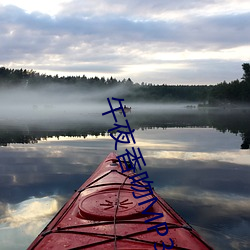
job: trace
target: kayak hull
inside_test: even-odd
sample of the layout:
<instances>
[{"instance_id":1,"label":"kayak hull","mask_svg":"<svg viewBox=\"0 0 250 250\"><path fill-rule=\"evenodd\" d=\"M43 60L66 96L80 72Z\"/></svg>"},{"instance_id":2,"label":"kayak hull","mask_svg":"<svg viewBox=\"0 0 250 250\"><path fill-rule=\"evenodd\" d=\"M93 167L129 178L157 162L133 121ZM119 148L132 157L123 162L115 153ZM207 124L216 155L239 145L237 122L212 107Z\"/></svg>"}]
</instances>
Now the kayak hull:
<instances>
[{"instance_id":1,"label":"kayak hull","mask_svg":"<svg viewBox=\"0 0 250 250\"><path fill-rule=\"evenodd\" d=\"M138 181L137 184L141 185L140 189L135 185L131 184L131 180L140 180L136 177L132 178L135 174L131 171L122 173L116 157L116 153L110 153L91 176L74 194L71 198L37 237L28 249L101 249L130 249L163 249L163 242L168 249L190 249L194 250L205 249L212 249L189 224L174 211L172 207L163 200L155 191L147 196L148 188L141 188L144 183Z\"/></svg>"}]
</instances>

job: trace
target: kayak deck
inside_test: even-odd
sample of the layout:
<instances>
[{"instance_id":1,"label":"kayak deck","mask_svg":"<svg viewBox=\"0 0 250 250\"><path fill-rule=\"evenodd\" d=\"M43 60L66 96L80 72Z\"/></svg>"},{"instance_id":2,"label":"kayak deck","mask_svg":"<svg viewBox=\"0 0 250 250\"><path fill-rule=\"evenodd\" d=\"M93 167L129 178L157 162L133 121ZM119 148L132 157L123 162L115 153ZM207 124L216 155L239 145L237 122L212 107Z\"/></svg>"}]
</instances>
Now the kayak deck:
<instances>
[{"instance_id":1,"label":"kayak deck","mask_svg":"<svg viewBox=\"0 0 250 250\"><path fill-rule=\"evenodd\" d=\"M148 190L145 186L144 190L136 191L131 188L133 185L138 190L138 185L131 184L131 177L136 175L131 171L123 173L117 161L115 153L110 153L88 180L76 191L72 197L63 207L33 242L28 249L99 249L101 246L104 249L120 249L124 250L143 249L163 249L162 241L168 249L190 249L194 250L203 249L213 249L203 241L197 232L174 211L172 207L168 204L155 192L152 194L147 195ZM155 219L155 214L162 214L163 216ZM150 200L154 201L157 197L157 202L153 202L149 208ZM164 223L166 221L168 230L167 235ZM138 181L140 187L146 184ZM149 227L157 229L148 230ZM138 176L133 179L138 180ZM144 214L147 209L148 214ZM134 197L143 197L138 199ZM174 247L171 247L173 241Z\"/></svg>"}]
</instances>

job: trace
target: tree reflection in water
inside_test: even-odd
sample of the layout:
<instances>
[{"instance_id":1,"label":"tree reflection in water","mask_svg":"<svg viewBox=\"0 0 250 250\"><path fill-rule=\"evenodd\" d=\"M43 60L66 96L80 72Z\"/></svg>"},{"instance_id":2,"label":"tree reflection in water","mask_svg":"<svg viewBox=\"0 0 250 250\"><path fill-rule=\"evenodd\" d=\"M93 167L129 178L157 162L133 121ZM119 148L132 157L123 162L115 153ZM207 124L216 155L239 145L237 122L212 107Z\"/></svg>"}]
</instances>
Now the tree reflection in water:
<instances>
[{"instance_id":1,"label":"tree reflection in water","mask_svg":"<svg viewBox=\"0 0 250 250\"><path fill-rule=\"evenodd\" d=\"M245 149L249 149L250 143L250 110L214 110L203 109L199 110L185 110L178 112L160 110L156 112L149 111L147 112L132 112L129 118L131 127L138 129L163 128L164 129L176 127L178 128L193 127L208 127L216 129L224 133L227 131L236 135L240 134L242 138L242 143L238 148ZM79 121L65 124L61 122L51 121L46 124L36 124L36 126L27 124L25 126L11 125L11 128L8 124L0 125L0 146L7 146L12 143L20 143L24 144L29 143L36 143L40 140L55 137L59 138L59 136L78 137L85 137L89 135L100 136L104 136L109 128L108 125L101 123L102 118L100 113L100 117L97 115L96 119L100 121L93 124Z\"/></svg>"}]
</instances>

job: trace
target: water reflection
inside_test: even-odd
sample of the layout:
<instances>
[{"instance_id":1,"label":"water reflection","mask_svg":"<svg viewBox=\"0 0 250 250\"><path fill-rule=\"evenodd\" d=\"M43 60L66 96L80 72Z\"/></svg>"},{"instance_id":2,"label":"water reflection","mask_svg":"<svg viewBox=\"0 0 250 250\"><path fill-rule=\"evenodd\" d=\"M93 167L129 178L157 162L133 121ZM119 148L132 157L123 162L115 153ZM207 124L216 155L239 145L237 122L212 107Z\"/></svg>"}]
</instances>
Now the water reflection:
<instances>
[{"instance_id":1,"label":"water reflection","mask_svg":"<svg viewBox=\"0 0 250 250\"><path fill-rule=\"evenodd\" d=\"M51 196L52 197L35 198L31 198L17 204L7 204L5 208L5 212L4 217L0 221L3 225L7 225L12 228L20 227L21 226L25 224L30 224L31 221L35 222L37 220L39 223L45 217L49 216L53 214L58 211L59 208L58 203L55 197ZM25 233L27 233L32 234L32 229L30 232L30 228L26 227Z\"/></svg>"},{"instance_id":2,"label":"water reflection","mask_svg":"<svg viewBox=\"0 0 250 250\"><path fill-rule=\"evenodd\" d=\"M142 120L132 116L128 117L132 128L136 127L135 136L136 146L140 147L147 164L143 169L147 170L157 192L168 202L210 242L217 249L250 249L250 243L250 207L249 188L250 170L249 166L250 158L249 150L239 150L242 140L239 131L248 130L240 126L235 131L231 125L213 128L215 117L205 122L203 114L195 120L192 114L183 118L182 123L178 125L181 120L178 116L169 113L169 116L154 120L155 116L147 117L141 116ZM72 128L67 123L56 128L38 129L37 127L28 131L37 140L36 144L23 144L10 143L13 138L13 134L5 137L9 147L0 147L0 233L1 249L25 249L52 217L53 215L72 194L91 174L108 153L114 150L114 140L109 136L105 135L105 131L112 127L112 121L107 125L94 125L88 130L96 133L102 131L102 136L81 136L85 133L84 124L75 124ZM123 153L128 145L118 145L118 153ZM225 131L220 130L224 127ZM14 135L17 131L13 130Z\"/></svg>"},{"instance_id":3,"label":"water reflection","mask_svg":"<svg viewBox=\"0 0 250 250\"><path fill-rule=\"evenodd\" d=\"M38 230L42 230L46 224L49 218L50 220L61 206L60 197L50 196L52 197L35 198L31 198L16 204L10 204L8 203L4 204L4 210L2 215L0 218L0 235L1 249L22 249L30 244L30 239L36 237Z\"/></svg>"},{"instance_id":4,"label":"water reflection","mask_svg":"<svg viewBox=\"0 0 250 250\"><path fill-rule=\"evenodd\" d=\"M193 127L214 128L224 133L227 131L241 136L242 140L239 144L239 148L244 149L248 149L250 144L250 110L195 110L187 110L183 109L171 110L166 109L148 110L142 110L141 107L135 107L133 113L127 115L129 119L130 126L136 129L167 128L176 128L174 127L188 128ZM60 136L81 137L86 137L89 135L97 136L101 135L105 136L108 129L110 129L114 118L106 116L100 116L101 113L95 114L90 114L86 113L76 117L72 120L48 119L36 121L20 121L16 122L11 120L0 123L0 145L5 146L9 145L11 143L21 143L25 144L30 143L36 143L40 140L55 137L60 138Z\"/></svg>"}]
</instances>

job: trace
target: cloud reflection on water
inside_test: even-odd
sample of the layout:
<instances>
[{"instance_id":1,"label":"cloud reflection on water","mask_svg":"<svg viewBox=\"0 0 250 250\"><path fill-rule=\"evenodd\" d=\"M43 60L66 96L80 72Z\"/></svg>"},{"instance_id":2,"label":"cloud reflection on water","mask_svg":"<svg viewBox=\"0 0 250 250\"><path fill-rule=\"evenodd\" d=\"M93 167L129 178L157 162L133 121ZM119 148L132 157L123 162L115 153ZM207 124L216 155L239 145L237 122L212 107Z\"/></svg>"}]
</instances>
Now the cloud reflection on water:
<instances>
[{"instance_id":1,"label":"cloud reflection on water","mask_svg":"<svg viewBox=\"0 0 250 250\"><path fill-rule=\"evenodd\" d=\"M250 163L250 157L249 152L245 151L235 150L233 151L227 152L229 151L223 151L215 153L213 152L209 153L203 152L195 152L171 151L167 151L153 152L152 157L160 159L182 159L186 161L190 160L209 161L216 161L232 163L236 164L245 165L250 168L249 161Z\"/></svg>"},{"instance_id":2,"label":"cloud reflection on water","mask_svg":"<svg viewBox=\"0 0 250 250\"><path fill-rule=\"evenodd\" d=\"M48 220L52 219L55 213L58 211L62 204L62 198L57 196L37 198L34 197L23 201L17 204L5 204L5 208L4 213L0 218L0 235L1 249L22 249L26 245L30 244L33 240L40 232L46 225Z\"/></svg>"},{"instance_id":3,"label":"cloud reflection on water","mask_svg":"<svg viewBox=\"0 0 250 250\"><path fill-rule=\"evenodd\" d=\"M134 146L140 148L147 164L143 169L148 171L150 177L154 182L155 189L168 202L189 222L199 227L204 227L218 232L214 235L206 231L203 235L214 243L217 249L244 249L243 242L248 246L246 239L249 235L250 220L249 215L250 207L249 192L250 167L248 168L250 160L248 151L235 150L235 146L242 139L230 133L221 133L213 129L204 128L200 129L177 129L167 129L135 130L136 145L118 145L118 153L124 153L124 149ZM1 176L0 211L3 215L0 220L2 225L1 234L4 241L17 234L16 246L22 242L22 236L26 240L21 247L15 249L20 249L29 244L34 239L28 233L36 230L37 233L41 231L46 217L41 210L46 210L46 204L41 205L45 200L55 213L60 207L57 202L57 210L53 199L55 194L68 198L74 189L78 188L91 174L110 151L114 151L114 140L107 136L86 138L53 138L46 141L41 141L34 145L27 145L13 144L6 148L2 148L0 166ZM221 233L226 237L217 240L217 235ZM31 224L25 224L25 219L33 220ZM39 203L41 213L35 211ZM37 197L33 199L28 199L32 195ZM31 210L37 217L30 215ZM50 220L48 216L45 224ZM36 222L39 217L41 222ZM37 225L37 229L33 228Z\"/></svg>"},{"instance_id":4,"label":"cloud reflection on water","mask_svg":"<svg viewBox=\"0 0 250 250\"><path fill-rule=\"evenodd\" d=\"M47 217L53 214L59 210L57 198L53 197L49 197L37 198L34 197L17 204L8 204L5 210L5 215L1 220L0 218L0 222L13 228L18 227L24 224L30 224L31 220L33 225L36 220L40 222L42 218ZM29 233L33 234L33 232L31 231L27 231L25 230L26 233Z\"/></svg>"}]
</instances>

